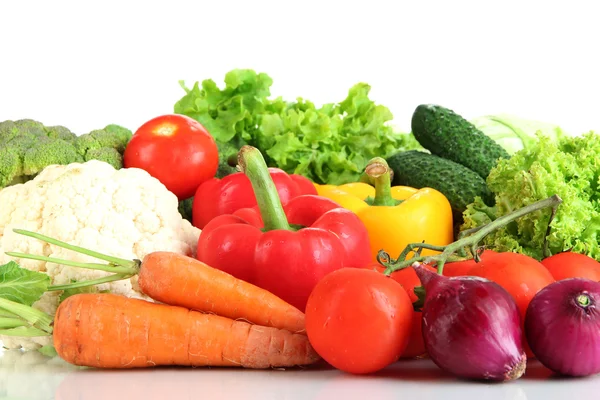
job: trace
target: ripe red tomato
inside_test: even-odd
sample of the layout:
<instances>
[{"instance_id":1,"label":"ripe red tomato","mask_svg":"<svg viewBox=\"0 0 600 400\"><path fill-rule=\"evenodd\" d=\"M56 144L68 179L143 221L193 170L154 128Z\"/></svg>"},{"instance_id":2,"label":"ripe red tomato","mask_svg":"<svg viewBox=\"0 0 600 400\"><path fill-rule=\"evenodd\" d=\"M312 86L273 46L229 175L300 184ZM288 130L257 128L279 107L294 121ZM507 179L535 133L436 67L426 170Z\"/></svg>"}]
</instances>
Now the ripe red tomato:
<instances>
[{"instance_id":1,"label":"ripe red tomato","mask_svg":"<svg viewBox=\"0 0 600 400\"><path fill-rule=\"evenodd\" d=\"M590 279L596 281L600 281L600 262L596 261L595 259L584 254L569 252L562 252L551 256L542 260L541 262L550 272L557 281L569 278L578 277Z\"/></svg>"},{"instance_id":2,"label":"ripe red tomato","mask_svg":"<svg viewBox=\"0 0 600 400\"><path fill-rule=\"evenodd\" d=\"M465 261L460 261L445 263L443 268L442 275L449 277L464 276L468 274L468 271L478 264L474 259L470 259ZM497 252L490 250L484 250L480 256L480 261L486 260L494 255L498 254Z\"/></svg>"},{"instance_id":3,"label":"ripe red tomato","mask_svg":"<svg viewBox=\"0 0 600 400\"><path fill-rule=\"evenodd\" d=\"M409 341L405 349L400 358L406 359L418 357L424 355L426 351L422 333L422 312L413 310L412 323L412 328L409 337ZM421 283L413 268L409 267L392 273L390 277L401 285L405 290L409 296L411 303L413 303L419 299L414 292L415 287L421 286ZM375 261L366 268L370 269L374 269L381 273L385 272L385 267ZM425 265L426 268L434 272L438 271L433 266Z\"/></svg>"},{"instance_id":4,"label":"ripe red tomato","mask_svg":"<svg viewBox=\"0 0 600 400\"><path fill-rule=\"evenodd\" d=\"M533 258L523 254L510 252L503 252L477 263L474 267L467 271L468 274L488 279L497 283L510 293L514 298L523 317L531 300L538 291L555 281L551 274L540 262Z\"/></svg>"},{"instance_id":5,"label":"ripe red tomato","mask_svg":"<svg viewBox=\"0 0 600 400\"><path fill-rule=\"evenodd\" d=\"M372 373L386 367L397 360L406 348L412 327L413 308L409 296L399 283L376 271L363 268L342 268L326 275L315 286L309 297L305 312L307 335L313 347L324 360L334 367L343 371L356 374Z\"/></svg>"},{"instance_id":6,"label":"ripe red tomato","mask_svg":"<svg viewBox=\"0 0 600 400\"><path fill-rule=\"evenodd\" d=\"M125 150L124 155L124 168L141 168L160 181L181 200L192 197L200 184L215 176L218 166L218 149L215 141L206 129L198 122L184 115L172 114L156 117L146 122L135 132Z\"/></svg>"}]
</instances>

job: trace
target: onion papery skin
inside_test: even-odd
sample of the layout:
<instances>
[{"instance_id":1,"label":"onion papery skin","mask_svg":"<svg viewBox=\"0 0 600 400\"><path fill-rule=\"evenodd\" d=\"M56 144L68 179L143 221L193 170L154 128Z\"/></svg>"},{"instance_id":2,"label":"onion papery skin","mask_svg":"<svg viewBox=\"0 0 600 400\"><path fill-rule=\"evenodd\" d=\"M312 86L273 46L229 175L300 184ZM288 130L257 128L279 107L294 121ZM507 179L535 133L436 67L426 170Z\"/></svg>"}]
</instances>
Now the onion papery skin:
<instances>
[{"instance_id":1,"label":"onion papery skin","mask_svg":"<svg viewBox=\"0 0 600 400\"><path fill-rule=\"evenodd\" d=\"M525 372L527 359L524 349L520 314L517 306L511 295L499 285L486 279L475 277L456 277L448 278L427 270L419 265L414 266L425 289L426 295L423 310L422 330L426 350L433 362L442 369L458 377L471 380L508 381L520 378Z\"/></svg>"},{"instance_id":2,"label":"onion papery skin","mask_svg":"<svg viewBox=\"0 0 600 400\"><path fill-rule=\"evenodd\" d=\"M552 371L561 375L579 377L593 375L600 372L600 283L584 278L568 278L553 283L538 292L531 302L527 310L525 321L525 329L528 343L539 362ZM579 304L578 299L587 299L588 305Z\"/></svg>"}]
</instances>

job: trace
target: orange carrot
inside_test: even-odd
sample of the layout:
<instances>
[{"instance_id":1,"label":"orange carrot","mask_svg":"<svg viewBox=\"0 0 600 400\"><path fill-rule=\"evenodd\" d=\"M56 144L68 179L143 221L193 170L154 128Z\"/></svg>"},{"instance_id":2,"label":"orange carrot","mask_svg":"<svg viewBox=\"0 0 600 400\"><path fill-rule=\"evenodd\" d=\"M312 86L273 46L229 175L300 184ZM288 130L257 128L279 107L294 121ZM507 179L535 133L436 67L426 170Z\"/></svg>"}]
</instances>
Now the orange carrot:
<instances>
[{"instance_id":1,"label":"orange carrot","mask_svg":"<svg viewBox=\"0 0 600 400\"><path fill-rule=\"evenodd\" d=\"M42 240L46 242L109 262L107 265L83 263L15 252L5 252L9 256L47 261L65 265L113 272L113 275L93 281L82 281L81 286L129 278L137 274L140 291L156 301L189 309L211 313L237 320L244 320L253 324L289 330L294 333L305 332L305 317L303 312L270 292L208 265L196 259L177 253L159 251L148 254L142 261L121 259L69 244L37 233L15 229L15 232ZM62 285L55 285L52 290L60 290ZM68 283L65 288L75 286Z\"/></svg>"},{"instance_id":2,"label":"orange carrot","mask_svg":"<svg viewBox=\"0 0 600 400\"><path fill-rule=\"evenodd\" d=\"M220 316L193 311L181 307L155 303L108 293L98 294L85 293L70 296L61 303L54 318L53 339L55 348L59 356L67 362L75 365L99 368L135 368L172 365L183 366L213 366L253 368L286 367L312 364L320 359L310 344L306 335L292 333L286 330L255 325Z\"/></svg>"},{"instance_id":3,"label":"orange carrot","mask_svg":"<svg viewBox=\"0 0 600 400\"><path fill-rule=\"evenodd\" d=\"M138 283L141 291L150 297L160 302L213 313L235 319L243 319L256 324L284 329L294 332L305 332L305 322L304 313L270 292L257 286L236 278L228 273L211 267L193 258L170 252L154 252L147 255L141 264Z\"/></svg>"}]
</instances>

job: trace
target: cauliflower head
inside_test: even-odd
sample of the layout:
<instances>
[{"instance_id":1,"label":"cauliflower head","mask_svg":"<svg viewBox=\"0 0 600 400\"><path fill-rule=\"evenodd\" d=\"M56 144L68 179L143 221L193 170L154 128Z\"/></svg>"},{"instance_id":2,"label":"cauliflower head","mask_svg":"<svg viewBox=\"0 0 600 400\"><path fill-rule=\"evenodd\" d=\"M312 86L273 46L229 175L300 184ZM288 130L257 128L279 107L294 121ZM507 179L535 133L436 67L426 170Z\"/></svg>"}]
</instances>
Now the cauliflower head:
<instances>
[{"instance_id":1,"label":"cauliflower head","mask_svg":"<svg viewBox=\"0 0 600 400\"><path fill-rule=\"evenodd\" d=\"M51 279L51 284L66 284L74 281L94 279L106 276L107 272L65 266L43 261L20 259L7 256L5 252L11 251L28 253L82 262L103 262L93 258L12 232L16 228L34 231L68 243L118 257L129 259L141 259L148 253L159 250L168 251L194 256L200 231L182 218L178 210L178 198L161 183L141 168L117 169L103 161L92 160L84 163L48 166L32 180L22 184L13 185L0 190L0 265L12 260L28 269L47 273ZM137 286L137 276L129 279L98 285L97 289L152 301L140 292ZM0 336L5 348L35 349L51 343L51 337L17 338ZM60 292L46 292L32 307L54 315L59 304Z\"/></svg>"}]
</instances>

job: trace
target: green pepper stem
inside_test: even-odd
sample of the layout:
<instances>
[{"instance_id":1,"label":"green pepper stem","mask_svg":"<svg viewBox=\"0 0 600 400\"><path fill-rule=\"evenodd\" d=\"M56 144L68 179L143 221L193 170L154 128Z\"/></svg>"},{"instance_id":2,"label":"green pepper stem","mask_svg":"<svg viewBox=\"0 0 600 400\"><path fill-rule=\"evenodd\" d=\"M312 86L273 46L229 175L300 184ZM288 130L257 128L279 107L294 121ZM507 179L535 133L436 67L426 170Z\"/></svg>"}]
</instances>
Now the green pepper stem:
<instances>
[{"instance_id":1,"label":"green pepper stem","mask_svg":"<svg viewBox=\"0 0 600 400\"><path fill-rule=\"evenodd\" d=\"M276 230L291 230L286 216L276 187L270 174L265 161L261 153L258 149L248 145L243 145L238 154L238 164L241 170L250 180L257 202L262 219L265 231Z\"/></svg>"},{"instance_id":2,"label":"green pepper stem","mask_svg":"<svg viewBox=\"0 0 600 400\"><path fill-rule=\"evenodd\" d=\"M369 161L365 169L365 173L372 181L375 187L375 196L372 205L377 206L393 206L397 205L397 201L391 196L391 182L390 169L384 158L376 157Z\"/></svg>"},{"instance_id":3,"label":"green pepper stem","mask_svg":"<svg viewBox=\"0 0 600 400\"><path fill-rule=\"evenodd\" d=\"M416 263L421 262L430 264L437 263L437 272L442 275L445 262L450 261L454 254L465 248L469 248L472 254L476 254L478 244L490 233L525 215L542 209L548 207L552 207L552 212L548 225L550 226L552 220L556 214L557 207L562 203L562 199L558 195L554 195L550 197L536 202L500 217L489 223L471 231L471 235L462 237L450 244L445 246L435 247L442 253L430 256L418 256L405 260L400 257L396 260L391 260L389 256L383 250L378 253L377 258L378 262L387 268L384 272L387 275ZM431 248L422 243L412 243L407 246L401 255L405 255L412 250L419 248ZM549 235L549 228L547 232ZM545 240L547 240L547 234Z\"/></svg>"}]
</instances>

